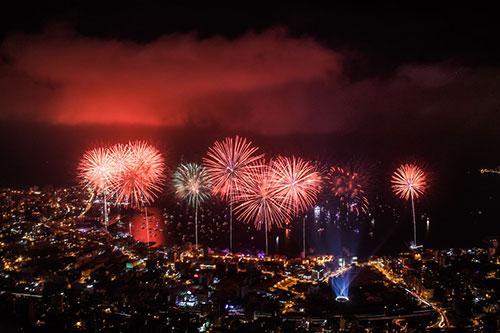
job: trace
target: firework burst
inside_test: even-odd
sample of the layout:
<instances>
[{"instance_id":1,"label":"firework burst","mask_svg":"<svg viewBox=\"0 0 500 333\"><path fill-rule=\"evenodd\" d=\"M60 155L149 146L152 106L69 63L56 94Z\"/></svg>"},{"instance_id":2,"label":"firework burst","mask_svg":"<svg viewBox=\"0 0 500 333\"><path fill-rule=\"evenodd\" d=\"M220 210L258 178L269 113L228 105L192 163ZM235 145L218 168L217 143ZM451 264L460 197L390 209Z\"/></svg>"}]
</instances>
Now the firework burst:
<instances>
[{"instance_id":1,"label":"firework burst","mask_svg":"<svg viewBox=\"0 0 500 333\"><path fill-rule=\"evenodd\" d=\"M229 232L230 244L230 249L232 252L233 244L232 226L233 214L233 208L232 204L234 197L238 192L242 186L242 182L248 170L249 166L256 163L263 158L264 154L258 154L258 148L254 147L250 141L242 137L237 136L233 137L226 137L221 141L217 141L209 149L205 158L203 158L203 163L206 168L212 183L212 193L229 202L230 210Z\"/></svg>"},{"instance_id":2,"label":"firework burst","mask_svg":"<svg viewBox=\"0 0 500 333\"><path fill-rule=\"evenodd\" d=\"M131 150L129 144L121 144L119 143L114 145L109 148L109 152L112 158L113 162L113 167L116 174L122 173L126 170L127 166L131 161Z\"/></svg>"},{"instance_id":3,"label":"firework burst","mask_svg":"<svg viewBox=\"0 0 500 333\"><path fill-rule=\"evenodd\" d=\"M113 193L116 197L117 202L124 202L129 203L131 207L138 208L148 205L153 202L161 191L165 180L164 174L165 170L164 159L161 153L154 147L143 141L130 142L126 147L115 147L117 156L121 156L118 162L120 171L115 178L112 185Z\"/></svg>"},{"instance_id":4,"label":"firework burst","mask_svg":"<svg viewBox=\"0 0 500 333\"><path fill-rule=\"evenodd\" d=\"M299 157L284 157L280 156L272 162L273 174L273 178L276 183L277 190L284 199L284 205L290 207L293 215L297 215L305 211L313 206L321 189L321 177L319 173L311 162L306 161ZM303 256L306 256L305 237L305 224L306 216L304 216L302 221L303 249Z\"/></svg>"},{"instance_id":5,"label":"firework burst","mask_svg":"<svg viewBox=\"0 0 500 333\"><path fill-rule=\"evenodd\" d=\"M213 146L209 148L207 155L202 161L207 170L212 183L212 190L213 194L227 200L231 200L232 195L237 193L245 176L246 171L248 167L253 164L264 156L263 154L258 154L258 148L254 147L250 141L242 137L237 136L233 137L227 137L221 141L215 142Z\"/></svg>"},{"instance_id":6,"label":"firework burst","mask_svg":"<svg viewBox=\"0 0 500 333\"><path fill-rule=\"evenodd\" d=\"M406 200L411 200L414 237L413 242L410 247L413 249L420 247L417 244L417 238L416 223L414 199L419 197L425 192L427 185L427 178L425 172L418 166L414 164L403 164L393 173L391 181L393 192L399 197Z\"/></svg>"},{"instance_id":7,"label":"firework burst","mask_svg":"<svg viewBox=\"0 0 500 333\"><path fill-rule=\"evenodd\" d=\"M427 178L424 171L418 166L414 164L404 164L399 167L395 171L392 176L391 181L393 192L398 196L403 199L408 200L412 198L417 198L425 192L427 185Z\"/></svg>"},{"instance_id":8,"label":"firework burst","mask_svg":"<svg viewBox=\"0 0 500 333\"><path fill-rule=\"evenodd\" d=\"M266 250L266 255L268 252L268 240L267 233L273 226L282 227L284 223L290 220L292 210L285 199L282 192L280 192L276 181L274 181L273 170L269 164L258 164L250 166L244 180L245 185L238 193L235 198L235 212L240 219L248 223L253 223L258 230L263 226L265 230Z\"/></svg>"},{"instance_id":9,"label":"firework burst","mask_svg":"<svg viewBox=\"0 0 500 333\"><path fill-rule=\"evenodd\" d=\"M194 206L204 201L209 198L211 189L211 183L206 169L201 165L193 163L179 164L179 166L173 176L173 182L176 194L181 200L185 200L189 205Z\"/></svg>"},{"instance_id":10,"label":"firework burst","mask_svg":"<svg viewBox=\"0 0 500 333\"><path fill-rule=\"evenodd\" d=\"M117 174L113 157L108 148L95 148L85 152L78 166L78 176L81 182L85 187L89 187L98 194L102 194L108 190L113 178Z\"/></svg>"},{"instance_id":11,"label":"firework burst","mask_svg":"<svg viewBox=\"0 0 500 333\"><path fill-rule=\"evenodd\" d=\"M239 218L248 223L254 223L256 228L259 229L267 223L269 229L273 226L282 227L283 223L289 219L291 211L291 207L287 205L285 198L273 178L273 170L269 164L259 165L250 168L245 178L246 185L238 193L235 197L236 206L235 211Z\"/></svg>"},{"instance_id":12,"label":"firework burst","mask_svg":"<svg viewBox=\"0 0 500 333\"><path fill-rule=\"evenodd\" d=\"M176 195L182 200L184 200L190 205L195 207L195 243L197 249L198 247L198 208L199 204L209 198L211 189L211 183L206 169L201 165L193 163L189 163L185 164L180 164L173 176L173 183Z\"/></svg>"},{"instance_id":13,"label":"firework burst","mask_svg":"<svg viewBox=\"0 0 500 333\"><path fill-rule=\"evenodd\" d=\"M320 191L321 187L321 176L316 170L313 164L299 157L285 157L281 156L272 161L271 165L273 170L272 174L276 189L280 196L284 198L284 204L292 209L293 214L296 215L307 210L313 206Z\"/></svg>"},{"instance_id":14,"label":"firework burst","mask_svg":"<svg viewBox=\"0 0 500 333\"><path fill-rule=\"evenodd\" d=\"M109 149L100 147L89 150L83 156L78 167L78 173L80 180L84 187L90 187L95 194L102 196L103 204L103 211L104 223L107 229L109 220L108 217L108 192L113 181L117 174L117 170L115 160Z\"/></svg>"},{"instance_id":15,"label":"firework burst","mask_svg":"<svg viewBox=\"0 0 500 333\"><path fill-rule=\"evenodd\" d=\"M340 203L345 206L347 210L357 215L368 212L369 201L366 196L364 188L366 182L362 174L352 168L349 169L337 166L332 166L328 173L328 179L331 191L334 196L339 199Z\"/></svg>"}]
</instances>

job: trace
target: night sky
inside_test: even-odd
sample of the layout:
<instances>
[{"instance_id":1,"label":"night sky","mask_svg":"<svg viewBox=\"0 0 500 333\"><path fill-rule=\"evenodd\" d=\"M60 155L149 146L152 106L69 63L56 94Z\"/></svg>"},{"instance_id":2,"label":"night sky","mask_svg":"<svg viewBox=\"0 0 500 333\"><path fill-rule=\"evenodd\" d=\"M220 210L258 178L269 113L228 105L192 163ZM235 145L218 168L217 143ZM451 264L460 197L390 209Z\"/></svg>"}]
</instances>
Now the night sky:
<instances>
[{"instance_id":1,"label":"night sky","mask_svg":"<svg viewBox=\"0 0 500 333\"><path fill-rule=\"evenodd\" d=\"M478 175L478 168L500 166L500 64L499 21L494 10L452 7L432 11L422 8L409 11L389 6L379 8L338 6L329 8L301 5L267 6L210 7L171 5L127 5L121 2L95 6L88 4L62 4L54 2L30 7L23 4L0 14L0 186L65 185L74 183L75 166L82 152L93 145L142 138L150 140L166 153L169 163L175 166L181 159L199 161L210 143L224 135L240 133L250 137L270 153L298 154L331 162L362 160L375 179L371 196L387 192L389 173L401 162L418 161L426 166L432 180L432 186L423 205L436 219L443 232L451 227L465 239L471 222L480 237L499 230L492 210L500 199L500 177Z\"/></svg>"}]
</instances>

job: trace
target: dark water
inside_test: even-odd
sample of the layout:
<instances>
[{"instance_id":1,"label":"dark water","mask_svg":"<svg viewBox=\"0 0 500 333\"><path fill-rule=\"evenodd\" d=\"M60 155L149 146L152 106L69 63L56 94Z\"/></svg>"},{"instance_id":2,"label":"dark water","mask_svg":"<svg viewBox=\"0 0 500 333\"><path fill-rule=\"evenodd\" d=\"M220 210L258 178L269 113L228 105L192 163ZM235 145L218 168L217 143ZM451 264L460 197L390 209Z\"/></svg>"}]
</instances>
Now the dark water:
<instances>
[{"instance_id":1,"label":"dark water","mask_svg":"<svg viewBox=\"0 0 500 333\"><path fill-rule=\"evenodd\" d=\"M306 218L306 251L307 255L320 254L333 254L337 255L366 257L371 255L393 253L406 249L413 236L411 219L402 217L400 221L375 220L371 217L366 216L353 219L348 226L341 219L330 221L320 221L312 217ZM175 208L157 207L151 207L147 209L147 213L149 225L149 240L157 246L181 245L189 242L194 243L194 214L189 208L179 205ZM211 211L201 209L198 217L199 221L199 243L214 249L223 250L229 248L229 216L222 207L220 212L214 214L213 207ZM268 236L270 253L281 254L291 257L296 257L301 255L303 237L302 218L297 218L289 223L283 228L274 228L269 231ZM240 222L235 218L233 224L233 232L234 250L240 252L246 252L255 254L265 250L265 233L262 227L259 231L252 225ZM148 237L146 220L144 211L134 213L128 218L133 237L137 240L146 242ZM432 246L432 221L427 231L425 218L420 218L418 225L418 235L419 243L428 246Z\"/></svg>"}]
</instances>

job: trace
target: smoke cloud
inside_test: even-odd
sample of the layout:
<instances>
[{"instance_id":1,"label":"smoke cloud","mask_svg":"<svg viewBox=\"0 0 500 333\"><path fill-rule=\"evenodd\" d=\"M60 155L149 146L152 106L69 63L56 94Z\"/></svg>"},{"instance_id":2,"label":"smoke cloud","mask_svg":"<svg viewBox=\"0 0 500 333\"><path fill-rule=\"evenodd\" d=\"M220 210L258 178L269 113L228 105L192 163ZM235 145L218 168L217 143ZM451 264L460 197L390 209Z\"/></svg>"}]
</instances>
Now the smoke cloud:
<instances>
[{"instance_id":1,"label":"smoke cloud","mask_svg":"<svg viewBox=\"0 0 500 333\"><path fill-rule=\"evenodd\" d=\"M147 44L82 37L69 32L9 36L1 45L0 82L0 120L69 125L90 124L134 124L158 126L183 126L190 123L213 125L236 131L241 130L266 134L317 133L348 131L374 120L385 122L437 119L457 124L469 119L480 121L493 118L498 122L499 69L468 68L450 64L404 65L387 77L352 81L343 70L344 54L330 49L309 37L291 37L281 28L259 33L248 33L235 39L216 37L201 39L189 34L168 35Z\"/></svg>"}]
</instances>

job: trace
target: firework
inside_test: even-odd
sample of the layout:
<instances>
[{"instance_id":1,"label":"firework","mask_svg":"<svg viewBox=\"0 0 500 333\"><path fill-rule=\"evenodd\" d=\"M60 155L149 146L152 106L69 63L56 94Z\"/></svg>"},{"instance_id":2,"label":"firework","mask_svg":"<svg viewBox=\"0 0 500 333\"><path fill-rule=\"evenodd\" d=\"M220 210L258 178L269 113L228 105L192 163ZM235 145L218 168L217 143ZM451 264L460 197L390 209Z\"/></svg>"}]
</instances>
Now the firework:
<instances>
[{"instance_id":1,"label":"firework","mask_svg":"<svg viewBox=\"0 0 500 333\"><path fill-rule=\"evenodd\" d=\"M413 244L409 247L413 248L417 248L416 229L415 208L414 199L417 198L425 192L427 185L427 179L424 171L418 166L414 164L403 164L393 173L391 181L393 192L399 197L406 200L411 200L414 232L414 237Z\"/></svg>"},{"instance_id":2,"label":"firework","mask_svg":"<svg viewBox=\"0 0 500 333\"><path fill-rule=\"evenodd\" d=\"M106 227L108 226L108 199L112 197L118 202L124 202L135 208L144 207L147 225L148 223L146 205L153 201L161 190L164 180L164 164L162 155L153 147L142 141L130 142L126 145L117 144L109 148L95 148L85 153L78 167L79 177L86 186L90 186L98 195L102 195L104 204L104 219ZM148 243L149 241L149 225L148 227Z\"/></svg>"},{"instance_id":3,"label":"firework","mask_svg":"<svg viewBox=\"0 0 500 333\"><path fill-rule=\"evenodd\" d=\"M264 154L257 154L258 148L252 146L252 143L244 138L237 136L233 138L227 137L221 141L217 141L209 150L206 157L203 159L203 163L207 170L212 183L212 190L213 194L217 195L226 200L231 200L232 194L237 193L246 172L246 168L262 158Z\"/></svg>"},{"instance_id":4,"label":"firework","mask_svg":"<svg viewBox=\"0 0 500 333\"><path fill-rule=\"evenodd\" d=\"M285 205L291 208L293 214L296 215L307 210L313 206L320 191L321 187L321 177L312 163L306 161L299 157L280 157L274 160L272 164L274 181L276 182L277 191L284 197ZM305 257L305 224L306 216L304 216L302 221L303 249L303 254Z\"/></svg>"},{"instance_id":5,"label":"firework","mask_svg":"<svg viewBox=\"0 0 500 333\"><path fill-rule=\"evenodd\" d=\"M267 235L268 231L272 226L281 227L285 222L289 220L292 210L285 199L283 192L279 190L278 183L274 181L273 170L269 164L258 164L250 166L244 180L245 186L243 186L236 196L235 201L236 202L235 211L238 217L242 220L248 223L254 223L258 230L264 225L266 244L266 255L268 252L268 240Z\"/></svg>"},{"instance_id":6,"label":"firework","mask_svg":"<svg viewBox=\"0 0 500 333\"><path fill-rule=\"evenodd\" d=\"M337 166L332 166L328 173L328 178L331 191L334 196L339 199L341 205L345 206L347 211L357 215L367 212L369 203L365 193L364 188L366 181L361 173L352 168L349 169Z\"/></svg>"},{"instance_id":7,"label":"firework","mask_svg":"<svg viewBox=\"0 0 500 333\"><path fill-rule=\"evenodd\" d=\"M78 167L78 173L80 180L85 187L89 186L94 191L98 194L101 194L106 191L109 187L113 178L116 174L116 170L114 165L114 161L112 156L107 148L95 148L86 152L83 156Z\"/></svg>"},{"instance_id":8,"label":"firework","mask_svg":"<svg viewBox=\"0 0 500 333\"><path fill-rule=\"evenodd\" d=\"M405 164L398 167L393 174L391 180L393 190L396 195L403 199L408 200L413 197L417 198L424 193L427 185L427 181L426 176L424 172L419 166L412 164Z\"/></svg>"},{"instance_id":9,"label":"firework","mask_svg":"<svg viewBox=\"0 0 500 333\"><path fill-rule=\"evenodd\" d=\"M220 141L215 142L209 149L206 156L203 160L203 163L206 168L212 183L212 193L228 201L230 206L230 250L232 250L232 203L235 195L242 186L242 182L249 166L260 160L264 154L258 154L258 148L252 146L252 143L243 137L236 136L234 137L227 137Z\"/></svg>"},{"instance_id":10,"label":"firework","mask_svg":"<svg viewBox=\"0 0 500 333\"><path fill-rule=\"evenodd\" d=\"M174 174L173 179L174 186L176 195L181 199L186 201L189 205L194 206L204 201L209 198L211 189L211 183L206 169L201 165L193 163L180 164L179 166Z\"/></svg>"},{"instance_id":11,"label":"firework","mask_svg":"<svg viewBox=\"0 0 500 333\"><path fill-rule=\"evenodd\" d=\"M291 207L292 211L295 215L305 211L313 206L320 191L321 187L321 177L311 162L306 161L299 157L283 157L281 156L272 161L273 177L273 181L276 182L276 189L284 199L287 206Z\"/></svg>"},{"instance_id":12,"label":"firework","mask_svg":"<svg viewBox=\"0 0 500 333\"><path fill-rule=\"evenodd\" d=\"M126 147L115 146L115 150L116 156L121 156L115 162L119 171L112 184L112 190L116 198L117 202L124 202L135 208L140 208L152 203L161 191L165 180L164 173L165 172L164 159L161 153L154 147L143 141L130 142Z\"/></svg>"},{"instance_id":13,"label":"firework","mask_svg":"<svg viewBox=\"0 0 500 333\"><path fill-rule=\"evenodd\" d=\"M206 169L200 165L194 163L180 164L173 176L173 182L176 194L181 200L185 200L188 204L195 207L195 241L196 249L198 246L198 225L197 221L198 211L198 205L202 202L209 198L211 189L211 183Z\"/></svg>"},{"instance_id":14,"label":"firework","mask_svg":"<svg viewBox=\"0 0 500 333\"><path fill-rule=\"evenodd\" d=\"M131 157L132 157L131 153L130 144L119 144L114 145L109 148L109 152L112 158L114 171L118 174L125 171L129 163L131 163Z\"/></svg>"},{"instance_id":15,"label":"firework","mask_svg":"<svg viewBox=\"0 0 500 333\"><path fill-rule=\"evenodd\" d=\"M115 165L113 156L107 148L95 148L86 152L83 156L78 167L78 172L80 180L85 187L90 187L95 194L102 196L103 202L104 203L103 207L104 223L107 229L108 223L108 191L116 174L117 170Z\"/></svg>"}]
</instances>

